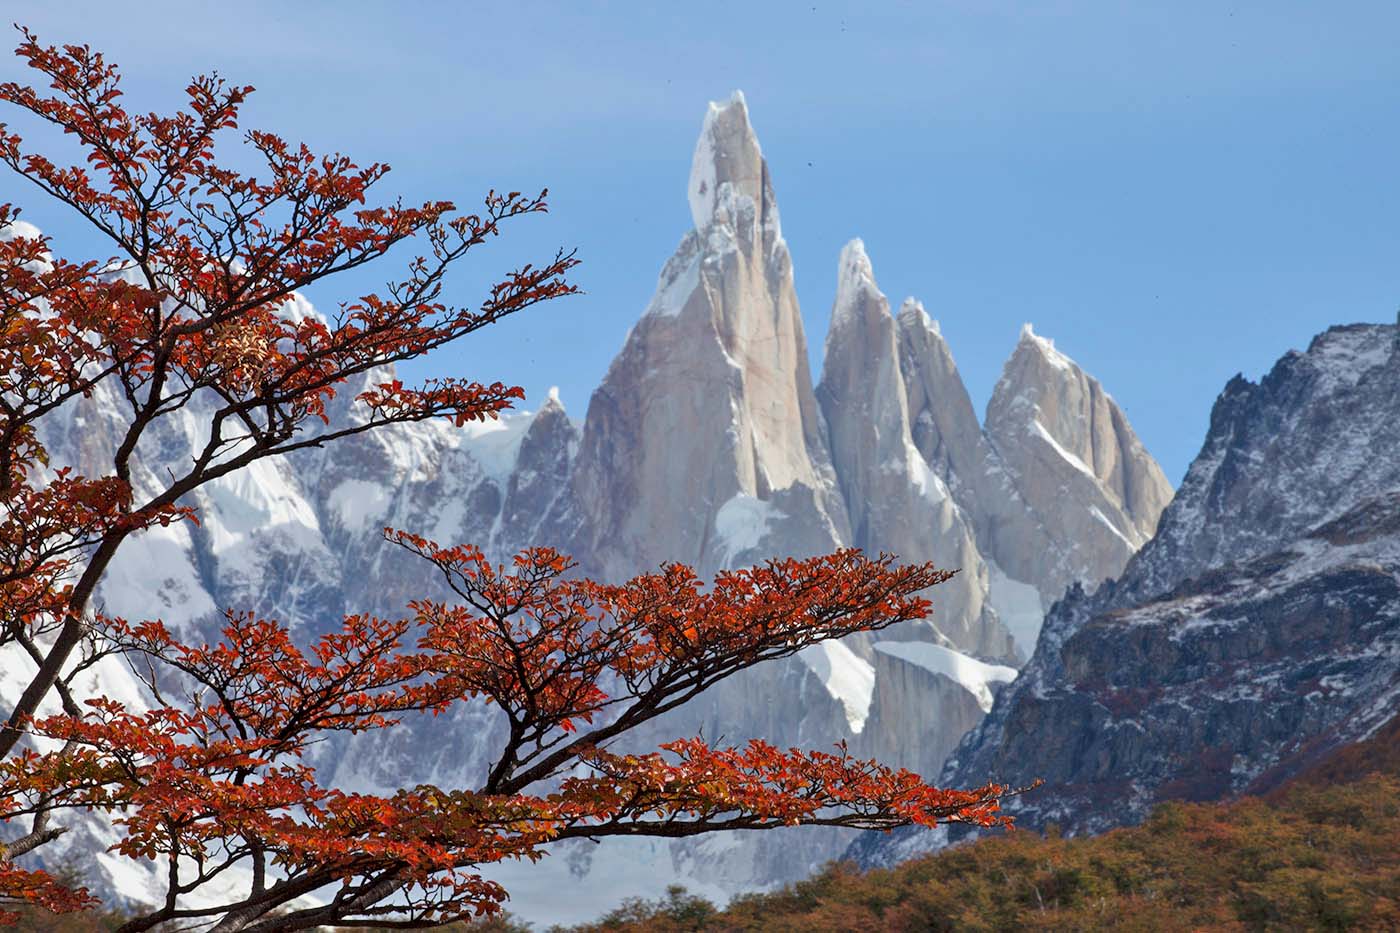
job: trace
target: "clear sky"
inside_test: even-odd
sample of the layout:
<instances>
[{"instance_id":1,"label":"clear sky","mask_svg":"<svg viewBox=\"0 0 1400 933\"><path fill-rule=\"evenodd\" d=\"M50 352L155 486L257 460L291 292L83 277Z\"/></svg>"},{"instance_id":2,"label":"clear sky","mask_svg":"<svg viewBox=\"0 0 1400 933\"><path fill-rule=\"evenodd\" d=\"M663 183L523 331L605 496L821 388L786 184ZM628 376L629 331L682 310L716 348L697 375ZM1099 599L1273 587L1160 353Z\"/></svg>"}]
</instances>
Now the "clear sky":
<instances>
[{"instance_id":1,"label":"clear sky","mask_svg":"<svg viewBox=\"0 0 1400 933\"><path fill-rule=\"evenodd\" d=\"M915 294L941 322L977 407L982 408L1025 320L1105 383L1175 484L1200 446L1213 397L1236 371L1257 379L1278 356L1332 323L1393 320L1400 292L1400 4L1334 2L921 2L489 3L145 0L125 7L87 0L0 1L5 19L27 23L47 41L91 43L125 68L129 107L167 110L190 74L212 70L257 87L243 123L396 167L383 192L472 203L489 188L551 189L552 215L525 221L451 284L452 298L475 303L490 273L560 245L579 248L584 296L540 307L407 372L412 376L447 372L525 385L533 408L552 384L576 418L650 296L661 266L690 225L684 185L706 102L743 89L775 182L817 371L842 243L857 235L866 241L880 285L893 301ZM12 177L0 177L0 200L13 200L73 254L92 247L67 218ZM0 81L24 72L10 56L0 58ZM329 291L308 296L323 308L348 295Z\"/></svg>"}]
</instances>

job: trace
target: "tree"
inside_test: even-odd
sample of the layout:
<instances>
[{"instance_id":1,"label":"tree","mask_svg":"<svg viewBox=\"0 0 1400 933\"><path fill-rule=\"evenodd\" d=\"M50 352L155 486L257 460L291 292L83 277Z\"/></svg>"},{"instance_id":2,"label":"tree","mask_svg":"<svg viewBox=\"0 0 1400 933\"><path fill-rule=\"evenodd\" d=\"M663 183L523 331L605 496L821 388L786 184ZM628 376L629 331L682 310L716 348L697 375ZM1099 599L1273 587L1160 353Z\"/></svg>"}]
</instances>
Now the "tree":
<instances>
[{"instance_id":1,"label":"tree","mask_svg":"<svg viewBox=\"0 0 1400 933\"><path fill-rule=\"evenodd\" d=\"M950 792L845 752L784 751L761 742L729 749L686 738L647 754L622 754L616 740L736 672L830 638L923 616L930 605L916 595L952 574L850 551L722 573L707 585L675 563L618 585L577 578L567 557L546 548L527 549L508 567L492 566L479 551L385 529L386 540L428 561L447 580L456 600L419 599L396 621L357 615L308 645L281 623L230 609L210 643L184 643L158 621L115 619L93 609L92 593L124 541L156 525L199 519L185 503L191 491L258 460L401 422L494 418L524 394L518 387L442 378L413 389L391 379L359 393L360 418L332 422L326 403L351 380L423 354L541 301L571 294L572 252L509 273L474 311L441 300L446 270L515 218L546 210L545 195L488 194L481 214L459 215L450 202L366 207L366 193L389 169L316 154L259 130L241 137L262 159L262 179L219 166L214 153L252 89L201 76L189 83L187 106L169 117L123 110L117 69L86 46L44 47L25 29L17 53L49 81L50 94L16 83L0 84L0 99L77 139L87 164L60 168L0 124L0 160L90 224L115 251L109 261L67 261L7 203L0 210L0 648L29 655L37 668L0 731L0 820L27 827L0 850L0 899L67 911L92 905L93 898L18 860L60 835L62 813L83 808L110 814L121 833L117 853L167 865L167 898L121 927L131 932L181 920L207 921L216 931L301 929L324 924L421 927L497 910L506 893L478 871L505 858L539 859L550 845L575 837L664 836L806 824L880 828L954 820L996 822L1001 786ZM322 785L303 753L326 733L391 729L408 714L435 714L464 703L492 703L509 722L509 737L480 787L407 787L388 797L344 793ZM104 476L50 462L39 432L43 419L106 383L125 401L124 435ZM343 303L333 323L286 313L299 290L376 259L413 236L429 246L385 291ZM143 436L198 398L215 402L186 470L151 492L132 482ZM74 674L114 654L149 672L147 707L76 695ZM243 894L211 901L210 884L244 872Z\"/></svg>"}]
</instances>

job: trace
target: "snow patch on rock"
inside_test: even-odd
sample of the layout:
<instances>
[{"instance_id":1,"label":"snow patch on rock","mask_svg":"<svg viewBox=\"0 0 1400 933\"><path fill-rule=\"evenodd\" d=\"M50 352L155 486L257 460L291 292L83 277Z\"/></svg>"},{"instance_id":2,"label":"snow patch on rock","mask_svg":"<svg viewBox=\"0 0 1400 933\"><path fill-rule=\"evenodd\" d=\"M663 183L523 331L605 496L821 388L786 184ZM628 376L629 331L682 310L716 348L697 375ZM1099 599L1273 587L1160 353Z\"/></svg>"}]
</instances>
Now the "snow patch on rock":
<instances>
[{"instance_id":1,"label":"snow patch on rock","mask_svg":"<svg viewBox=\"0 0 1400 933\"><path fill-rule=\"evenodd\" d=\"M841 703L853 732L858 734L862 731L869 713L875 684L875 671L873 665L861 658L838 640L830 640L806 647L797 655L822 682L830 695Z\"/></svg>"},{"instance_id":2,"label":"snow patch on rock","mask_svg":"<svg viewBox=\"0 0 1400 933\"><path fill-rule=\"evenodd\" d=\"M693 231L683 241L677 252L665 265L659 278L656 290L647 307L646 314L667 317L677 316L685 308L691 296L700 285L702 255L700 238Z\"/></svg>"},{"instance_id":3,"label":"snow patch on rock","mask_svg":"<svg viewBox=\"0 0 1400 933\"><path fill-rule=\"evenodd\" d=\"M722 505L714 518L714 527L727 563L742 553L759 545L767 533L773 521L782 515L781 511L772 503L741 492L736 494Z\"/></svg>"},{"instance_id":4,"label":"snow patch on rock","mask_svg":"<svg viewBox=\"0 0 1400 933\"><path fill-rule=\"evenodd\" d=\"M990 711L995 696L990 685L1010 683L1018 677L1016 669L1008 666L989 664L942 646L924 642L876 642L874 649L949 678L973 694L984 712Z\"/></svg>"},{"instance_id":5,"label":"snow patch on rock","mask_svg":"<svg viewBox=\"0 0 1400 933\"><path fill-rule=\"evenodd\" d=\"M181 626L206 616L219 608L204 587L191 557L194 549L187 524L173 524L166 527L154 527L137 533L128 538L111 563L100 584L97 603L104 612L133 621L160 619L173 628Z\"/></svg>"},{"instance_id":6,"label":"snow patch on rock","mask_svg":"<svg viewBox=\"0 0 1400 933\"><path fill-rule=\"evenodd\" d=\"M339 519L342 526L351 531L365 531L376 518L382 517L391 499L391 490L381 483L358 479L347 479L336 486L327 499L327 506Z\"/></svg>"},{"instance_id":7,"label":"snow patch on rock","mask_svg":"<svg viewBox=\"0 0 1400 933\"><path fill-rule=\"evenodd\" d=\"M949 490L941 477L934 473L912 442L906 439L905 445L908 474L915 489L921 497L933 505L938 505L949 497Z\"/></svg>"},{"instance_id":8,"label":"snow patch on rock","mask_svg":"<svg viewBox=\"0 0 1400 933\"><path fill-rule=\"evenodd\" d=\"M205 484L201 489L210 506L201 517L216 555L223 555L245 541L255 533L275 527L304 530L309 534L319 534L319 524L315 512L280 470L283 462L266 459Z\"/></svg>"},{"instance_id":9,"label":"snow patch on rock","mask_svg":"<svg viewBox=\"0 0 1400 933\"><path fill-rule=\"evenodd\" d=\"M461 446L477 463L487 476L504 484L516 466L521 443L533 420L533 413L526 411L504 413L500 418L476 422L469 422L460 428Z\"/></svg>"},{"instance_id":10,"label":"snow patch on rock","mask_svg":"<svg viewBox=\"0 0 1400 933\"><path fill-rule=\"evenodd\" d=\"M1032 419L1030 426L1036 436L1048 444L1057 455L1078 471L1093 479L1098 479L1087 464L1079 457L1063 447L1045 427L1037 419Z\"/></svg>"},{"instance_id":11,"label":"snow patch on rock","mask_svg":"<svg viewBox=\"0 0 1400 933\"><path fill-rule=\"evenodd\" d=\"M991 603L1002 622L1011 633L1018 649L1026 659L1033 654L1044 616L1045 609L1038 590L1034 585L1012 578L994 562L989 560L988 565L990 577L989 594Z\"/></svg>"},{"instance_id":12,"label":"snow patch on rock","mask_svg":"<svg viewBox=\"0 0 1400 933\"><path fill-rule=\"evenodd\" d=\"M1115 525L1103 512L1098 506L1090 506L1090 514L1099 522L1108 529L1130 549L1136 550L1138 545L1136 544Z\"/></svg>"}]
</instances>

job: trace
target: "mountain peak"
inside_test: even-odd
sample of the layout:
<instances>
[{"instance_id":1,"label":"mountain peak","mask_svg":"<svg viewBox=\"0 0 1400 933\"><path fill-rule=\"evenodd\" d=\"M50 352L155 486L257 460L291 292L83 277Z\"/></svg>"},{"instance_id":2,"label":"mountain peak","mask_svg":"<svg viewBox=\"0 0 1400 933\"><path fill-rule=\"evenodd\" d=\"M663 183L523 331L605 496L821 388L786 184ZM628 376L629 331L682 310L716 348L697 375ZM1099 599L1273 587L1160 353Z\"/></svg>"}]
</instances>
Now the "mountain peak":
<instances>
[{"instance_id":1,"label":"mountain peak","mask_svg":"<svg viewBox=\"0 0 1400 933\"><path fill-rule=\"evenodd\" d=\"M851 300L862 291L880 294L874 278L872 265L861 238L853 238L842 249L839 260L838 284L836 301L839 305L843 303L843 299Z\"/></svg>"},{"instance_id":2,"label":"mountain peak","mask_svg":"<svg viewBox=\"0 0 1400 933\"><path fill-rule=\"evenodd\" d=\"M914 297L910 296L905 298L900 307L897 317L905 327L916 326L937 336L941 337L941 329L938 321L930 316L921 301Z\"/></svg>"},{"instance_id":3,"label":"mountain peak","mask_svg":"<svg viewBox=\"0 0 1400 933\"><path fill-rule=\"evenodd\" d=\"M747 105L742 92L736 90L726 102L710 102L694 153L688 191L692 219L697 230L703 230L711 224L719 207L734 198L748 198L757 207L763 204L767 175L760 146L749 120Z\"/></svg>"},{"instance_id":4,"label":"mountain peak","mask_svg":"<svg viewBox=\"0 0 1400 933\"><path fill-rule=\"evenodd\" d=\"M1391 453L1400 443L1400 373L1392 355L1400 326L1367 324L1332 327L1315 337L1304 354L1289 350L1257 384L1237 375L1228 382L1212 409L1207 437L1161 522L1160 532L1119 585L1123 600L1153 597L1211 569L1256 558L1368 499L1400 487L1400 469Z\"/></svg>"},{"instance_id":5,"label":"mountain peak","mask_svg":"<svg viewBox=\"0 0 1400 933\"><path fill-rule=\"evenodd\" d=\"M827 337L827 351L849 339L850 333L857 331L871 335L890 333L890 353L894 354L893 321L885 295L880 290L875 279L872 264L861 239L855 237L843 247L838 262L838 280Z\"/></svg>"},{"instance_id":6,"label":"mountain peak","mask_svg":"<svg viewBox=\"0 0 1400 933\"><path fill-rule=\"evenodd\" d=\"M1056 348L1053 339L1036 334L1031 323L1027 322L1021 326L1017 347L1018 354L1023 347L1039 355L1056 368L1068 370L1078 368L1075 362Z\"/></svg>"},{"instance_id":7,"label":"mountain peak","mask_svg":"<svg viewBox=\"0 0 1400 933\"><path fill-rule=\"evenodd\" d=\"M1098 381L1026 323L988 403L984 424L987 438L1020 497L1038 517L1046 538L1032 556L1022 550L1006 569L1018 580L1036 580L1043 600L1048 606L1075 580L1092 584L1120 573L1128 558L1152 536L1163 508L1173 495L1171 486L1135 434L1126 416Z\"/></svg>"}]
</instances>

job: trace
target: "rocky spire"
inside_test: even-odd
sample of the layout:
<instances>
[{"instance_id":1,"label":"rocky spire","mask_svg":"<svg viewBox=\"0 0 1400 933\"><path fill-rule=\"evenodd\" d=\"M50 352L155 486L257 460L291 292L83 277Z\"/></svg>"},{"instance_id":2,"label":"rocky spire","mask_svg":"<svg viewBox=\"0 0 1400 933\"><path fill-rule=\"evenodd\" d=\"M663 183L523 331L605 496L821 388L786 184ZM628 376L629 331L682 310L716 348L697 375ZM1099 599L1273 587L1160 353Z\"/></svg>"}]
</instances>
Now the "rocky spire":
<instances>
[{"instance_id":1,"label":"rocky spire","mask_svg":"<svg viewBox=\"0 0 1400 933\"><path fill-rule=\"evenodd\" d=\"M756 208L755 219L777 231L778 221L775 198L759 143L749 121L747 104L741 91L737 91L723 104L710 102L693 157L688 193L693 224L697 231L705 231L724 213L731 224L739 212L752 205Z\"/></svg>"},{"instance_id":2,"label":"rocky spire","mask_svg":"<svg viewBox=\"0 0 1400 933\"><path fill-rule=\"evenodd\" d=\"M1036 540L996 542L995 559L1013 578L1035 582L1048 606L1076 579L1092 585L1119 574L1129 558L1152 536L1162 510L1172 497L1172 488L1127 421L1127 417L1099 383L1027 323L994 391L985 418L985 430L999 464L1040 530Z\"/></svg>"},{"instance_id":3,"label":"rocky spire","mask_svg":"<svg viewBox=\"0 0 1400 933\"><path fill-rule=\"evenodd\" d=\"M952 497L945 482L927 463L913 443L895 323L885 297L879 290L862 241L852 240L841 252L836 296L826 343L822 380L816 391L830 434L833 460L851 520L855 545L871 551L890 551L909 561L929 560L962 572L930 595L935 604L933 621L939 633L960 650L998 658L1013 658L1012 642L987 603L988 573L977 550L972 525Z\"/></svg>"},{"instance_id":4,"label":"rocky spire","mask_svg":"<svg viewBox=\"0 0 1400 933\"><path fill-rule=\"evenodd\" d=\"M980 425L947 343L939 328L918 299L905 298L897 317L899 359L904 382L913 442L926 462L949 486L955 498L964 509L972 509L975 479L985 471L987 452Z\"/></svg>"},{"instance_id":5,"label":"rocky spire","mask_svg":"<svg viewBox=\"0 0 1400 933\"><path fill-rule=\"evenodd\" d=\"M545 402L531 420L523 436L504 491L497 536L509 551L540 544L540 528L557 502L567 494L572 461L579 439L579 431L569 418L555 387L551 389Z\"/></svg>"},{"instance_id":6,"label":"rocky spire","mask_svg":"<svg viewBox=\"0 0 1400 933\"><path fill-rule=\"evenodd\" d=\"M574 550L589 557L591 571L615 578L672 558L695 564L702 573L775 555L827 552L850 539L845 509L836 488L807 361L807 351L787 247L782 240L772 185L741 94L722 104L710 104L696 149L688 193L695 225L662 271L655 296L590 401L572 487L580 540Z\"/></svg>"}]
</instances>

